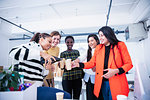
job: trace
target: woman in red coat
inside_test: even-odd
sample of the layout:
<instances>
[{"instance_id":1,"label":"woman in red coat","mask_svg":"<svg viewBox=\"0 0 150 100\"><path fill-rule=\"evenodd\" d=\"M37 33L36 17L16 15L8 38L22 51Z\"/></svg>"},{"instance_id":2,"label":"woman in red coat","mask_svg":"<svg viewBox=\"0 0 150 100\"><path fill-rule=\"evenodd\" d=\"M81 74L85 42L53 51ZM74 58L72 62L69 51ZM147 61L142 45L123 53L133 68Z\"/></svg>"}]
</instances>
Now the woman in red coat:
<instances>
[{"instance_id":1,"label":"woman in red coat","mask_svg":"<svg viewBox=\"0 0 150 100\"><path fill-rule=\"evenodd\" d=\"M116 37L113 30L109 27L108 26L104 26L98 31L101 44L97 45L93 56L89 62L83 63L78 63L72 62L73 66L71 67L77 66L86 69L92 68L92 67L96 66L96 72L94 89L94 93L98 99L99 98L99 94L101 90L103 95L104 100L117 100L117 95L124 95L128 96L129 90L127 79L125 73L127 72L133 67L131 59L128 51L126 46L124 42L119 41Z\"/></svg>"}]
</instances>

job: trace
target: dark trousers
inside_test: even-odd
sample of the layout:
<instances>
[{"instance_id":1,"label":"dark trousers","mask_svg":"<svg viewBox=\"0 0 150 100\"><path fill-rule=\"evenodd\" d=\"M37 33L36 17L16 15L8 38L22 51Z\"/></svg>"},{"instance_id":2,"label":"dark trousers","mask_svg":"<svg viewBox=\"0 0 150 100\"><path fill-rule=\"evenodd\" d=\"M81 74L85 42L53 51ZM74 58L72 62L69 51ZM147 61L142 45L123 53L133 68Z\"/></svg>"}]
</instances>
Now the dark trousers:
<instances>
[{"instance_id":1,"label":"dark trousers","mask_svg":"<svg viewBox=\"0 0 150 100\"><path fill-rule=\"evenodd\" d=\"M99 95L99 97L95 100L104 100L102 92L102 90L101 88Z\"/></svg>"},{"instance_id":2,"label":"dark trousers","mask_svg":"<svg viewBox=\"0 0 150 100\"><path fill-rule=\"evenodd\" d=\"M97 98L94 94L94 84L90 82L92 81L89 79L87 83L86 81L86 96L87 100L97 100Z\"/></svg>"},{"instance_id":3,"label":"dark trousers","mask_svg":"<svg viewBox=\"0 0 150 100\"><path fill-rule=\"evenodd\" d=\"M66 91L71 94L71 98L73 93L73 99L79 99L82 86L82 80L80 79L76 79L74 80L63 80L62 82L63 90Z\"/></svg>"}]
</instances>

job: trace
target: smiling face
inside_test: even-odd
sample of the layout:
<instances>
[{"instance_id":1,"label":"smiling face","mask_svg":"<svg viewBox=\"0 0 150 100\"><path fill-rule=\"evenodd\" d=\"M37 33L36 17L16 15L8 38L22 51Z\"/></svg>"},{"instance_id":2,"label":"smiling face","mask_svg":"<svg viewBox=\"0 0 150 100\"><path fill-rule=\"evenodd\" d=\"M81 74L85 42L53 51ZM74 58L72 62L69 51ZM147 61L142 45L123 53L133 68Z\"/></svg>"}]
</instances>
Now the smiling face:
<instances>
[{"instance_id":1,"label":"smiling face","mask_svg":"<svg viewBox=\"0 0 150 100\"><path fill-rule=\"evenodd\" d=\"M52 38L52 47L56 47L60 42L60 35L54 35Z\"/></svg>"},{"instance_id":2,"label":"smiling face","mask_svg":"<svg viewBox=\"0 0 150 100\"><path fill-rule=\"evenodd\" d=\"M89 37L88 41L88 45L93 49L94 48L97 46L97 41L93 38L95 37Z\"/></svg>"},{"instance_id":3,"label":"smiling face","mask_svg":"<svg viewBox=\"0 0 150 100\"><path fill-rule=\"evenodd\" d=\"M66 42L65 42L67 46L67 50L72 50L72 49L74 42L72 38L70 38L66 39Z\"/></svg>"},{"instance_id":4,"label":"smiling face","mask_svg":"<svg viewBox=\"0 0 150 100\"><path fill-rule=\"evenodd\" d=\"M44 49L42 50L47 50L51 47L52 43L52 37L45 37L45 40L44 38L40 38L39 43L42 47Z\"/></svg>"},{"instance_id":5,"label":"smiling face","mask_svg":"<svg viewBox=\"0 0 150 100\"><path fill-rule=\"evenodd\" d=\"M99 37L102 45L103 43L105 46L109 46L110 44L110 43L101 30L99 33Z\"/></svg>"}]
</instances>

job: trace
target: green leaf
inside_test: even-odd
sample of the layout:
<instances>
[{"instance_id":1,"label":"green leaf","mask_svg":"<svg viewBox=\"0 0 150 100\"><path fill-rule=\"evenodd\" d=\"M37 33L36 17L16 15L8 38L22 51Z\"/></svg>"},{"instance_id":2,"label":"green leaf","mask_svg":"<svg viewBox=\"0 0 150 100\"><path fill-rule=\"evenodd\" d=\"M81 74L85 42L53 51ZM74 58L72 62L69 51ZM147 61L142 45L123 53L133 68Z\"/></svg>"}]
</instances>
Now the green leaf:
<instances>
[{"instance_id":1,"label":"green leaf","mask_svg":"<svg viewBox=\"0 0 150 100\"><path fill-rule=\"evenodd\" d=\"M2 80L5 76L7 74L1 73L0 74L0 80Z\"/></svg>"},{"instance_id":2,"label":"green leaf","mask_svg":"<svg viewBox=\"0 0 150 100\"><path fill-rule=\"evenodd\" d=\"M8 80L6 80L3 85L3 87L8 87Z\"/></svg>"},{"instance_id":3,"label":"green leaf","mask_svg":"<svg viewBox=\"0 0 150 100\"><path fill-rule=\"evenodd\" d=\"M13 65L11 65L8 70L11 70L12 66Z\"/></svg>"},{"instance_id":4,"label":"green leaf","mask_svg":"<svg viewBox=\"0 0 150 100\"><path fill-rule=\"evenodd\" d=\"M14 90L18 90L19 86L18 84L20 83L20 76L18 72L17 71L13 71L11 70L12 66L10 66L8 70L6 70L1 73L0 74L0 91L7 91L10 87L14 87Z\"/></svg>"}]
</instances>

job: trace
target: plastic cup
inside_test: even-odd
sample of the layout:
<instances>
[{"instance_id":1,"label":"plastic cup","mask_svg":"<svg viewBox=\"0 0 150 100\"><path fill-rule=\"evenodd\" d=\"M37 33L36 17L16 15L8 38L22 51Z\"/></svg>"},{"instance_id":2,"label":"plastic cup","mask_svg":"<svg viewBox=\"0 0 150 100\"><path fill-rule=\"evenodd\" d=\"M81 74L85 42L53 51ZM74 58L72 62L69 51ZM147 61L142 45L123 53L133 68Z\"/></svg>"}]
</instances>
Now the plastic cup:
<instances>
[{"instance_id":1,"label":"plastic cup","mask_svg":"<svg viewBox=\"0 0 150 100\"><path fill-rule=\"evenodd\" d=\"M123 95L117 95L117 100L127 100L127 96Z\"/></svg>"},{"instance_id":2,"label":"plastic cup","mask_svg":"<svg viewBox=\"0 0 150 100\"><path fill-rule=\"evenodd\" d=\"M63 92L57 92L56 95L56 100L63 100L64 94Z\"/></svg>"},{"instance_id":3,"label":"plastic cup","mask_svg":"<svg viewBox=\"0 0 150 100\"><path fill-rule=\"evenodd\" d=\"M65 60L66 69L69 70L71 70L71 59L66 59L68 60Z\"/></svg>"}]
</instances>

